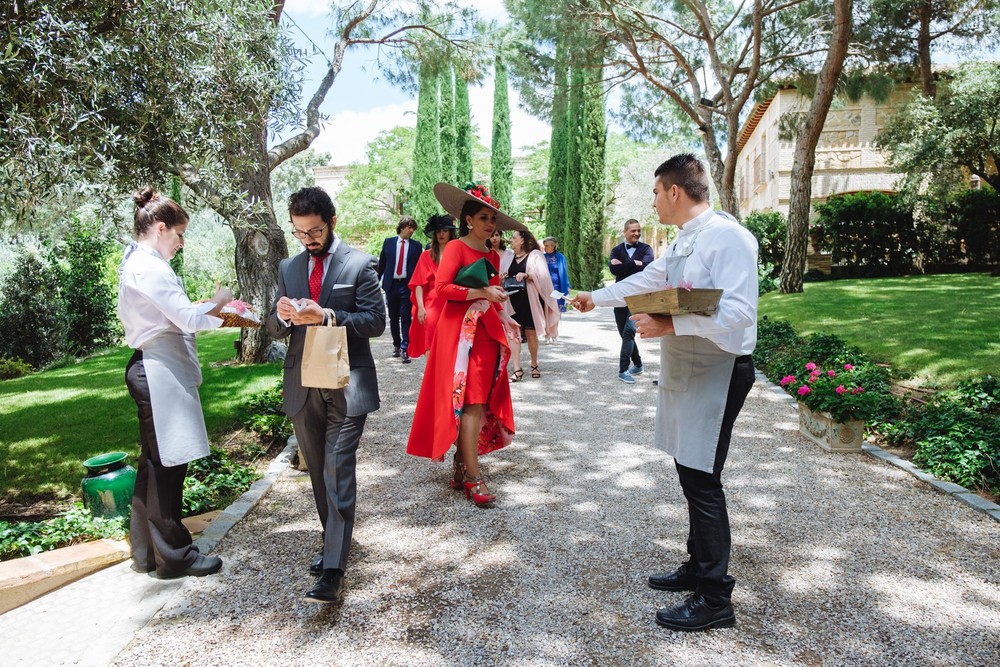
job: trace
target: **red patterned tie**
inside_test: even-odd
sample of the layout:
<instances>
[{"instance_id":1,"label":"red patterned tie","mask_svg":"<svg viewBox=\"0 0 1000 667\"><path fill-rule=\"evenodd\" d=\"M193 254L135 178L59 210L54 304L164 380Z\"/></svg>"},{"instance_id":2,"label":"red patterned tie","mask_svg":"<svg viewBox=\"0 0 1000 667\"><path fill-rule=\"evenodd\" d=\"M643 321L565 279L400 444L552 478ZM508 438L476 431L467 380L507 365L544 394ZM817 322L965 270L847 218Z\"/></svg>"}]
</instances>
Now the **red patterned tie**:
<instances>
[{"instance_id":1,"label":"red patterned tie","mask_svg":"<svg viewBox=\"0 0 1000 667\"><path fill-rule=\"evenodd\" d=\"M396 274L399 278L405 277L403 273L404 269L404 254L405 250L404 246L405 242L403 239L400 239L400 243L397 251L398 259L397 257Z\"/></svg>"},{"instance_id":2,"label":"red patterned tie","mask_svg":"<svg viewBox=\"0 0 1000 667\"><path fill-rule=\"evenodd\" d=\"M322 255L313 255L314 265L309 278L310 299L318 303L323 280L323 269L324 261L329 253L325 253Z\"/></svg>"}]
</instances>

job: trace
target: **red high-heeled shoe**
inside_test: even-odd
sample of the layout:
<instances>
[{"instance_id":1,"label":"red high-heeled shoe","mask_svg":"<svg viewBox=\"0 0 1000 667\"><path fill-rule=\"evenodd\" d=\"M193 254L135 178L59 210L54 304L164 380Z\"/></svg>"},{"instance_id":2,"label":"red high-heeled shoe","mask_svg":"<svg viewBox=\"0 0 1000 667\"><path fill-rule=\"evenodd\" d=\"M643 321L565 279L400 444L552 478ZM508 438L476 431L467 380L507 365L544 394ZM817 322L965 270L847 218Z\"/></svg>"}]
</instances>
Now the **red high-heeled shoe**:
<instances>
[{"instance_id":1,"label":"red high-heeled shoe","mask_svg":"<svg viewBox=\"0 0 1000 667\"><path fill-rule=\"evenodd\" d=\"M478 506L490 504L496 500L496 495L489 491L482 477L473 478L466 475L463 478L463 484L465 489L466 497Z\"/></svg>"},{"instance_id":2,"label":"red high-heeled shoe","mask_svg":"<svg viewBox=\"0 0 1000 667\"><path fill-rule=\"evenodd\" d=\"M457 460L457 453L453 461L453 476L449 481L450 488L454 490L465 490L464 481L466 469L465 462Z\"/></svg>"}]
</instances>

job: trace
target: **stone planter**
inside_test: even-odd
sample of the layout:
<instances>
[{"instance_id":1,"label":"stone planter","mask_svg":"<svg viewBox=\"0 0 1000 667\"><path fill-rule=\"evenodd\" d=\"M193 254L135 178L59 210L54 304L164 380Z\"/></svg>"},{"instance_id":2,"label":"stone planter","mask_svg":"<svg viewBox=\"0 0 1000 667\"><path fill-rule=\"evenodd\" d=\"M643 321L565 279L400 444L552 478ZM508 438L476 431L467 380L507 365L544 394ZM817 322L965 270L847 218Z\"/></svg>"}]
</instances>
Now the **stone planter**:
<instances>
[{"instance_id":1,"label":"stone planter","mask_svg":"<svg viewBox=\"0 0 1000 667\"><path fill-rule=\"evenodd\" d=\"M835 421L828 412L812 412L804 403L799 403L799 430L805 437L818 445L826 451L835 452L860 452L863 441L864 422L860 420L851 420L845 423Z\"/></svg>"}]
</instances>

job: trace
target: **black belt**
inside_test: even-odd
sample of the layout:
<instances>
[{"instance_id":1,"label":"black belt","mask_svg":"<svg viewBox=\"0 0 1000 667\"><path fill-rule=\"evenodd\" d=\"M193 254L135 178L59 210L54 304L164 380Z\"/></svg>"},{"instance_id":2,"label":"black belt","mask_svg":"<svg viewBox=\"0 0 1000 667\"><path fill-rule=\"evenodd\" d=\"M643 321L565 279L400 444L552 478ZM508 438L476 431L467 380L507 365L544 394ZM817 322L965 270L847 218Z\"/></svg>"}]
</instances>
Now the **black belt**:
<instances>
[{"instance_id":1,"label":"black belt","mask_svg":"<svg viewBox=\"0 0 1000 667\"><path fill-rule=\"evenodd\" d=\"M394 278L393 281L394 283L399 282L407 282L408 280L408 278L404 278L406 277L402 278Z\"/></svg>"}]
</instances>

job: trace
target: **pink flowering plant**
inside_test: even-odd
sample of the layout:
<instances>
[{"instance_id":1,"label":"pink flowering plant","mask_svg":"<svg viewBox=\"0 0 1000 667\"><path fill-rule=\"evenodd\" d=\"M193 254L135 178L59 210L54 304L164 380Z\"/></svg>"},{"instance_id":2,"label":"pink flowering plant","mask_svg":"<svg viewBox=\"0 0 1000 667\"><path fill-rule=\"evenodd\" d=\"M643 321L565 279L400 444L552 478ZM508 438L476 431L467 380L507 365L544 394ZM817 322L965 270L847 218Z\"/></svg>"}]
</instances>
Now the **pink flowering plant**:
<instances>
[{"instance_id":1,"label":"pink flowering plant","mask_svg":"<svg viewBox=\"0 0 1000 667\"><path fill-rule=\"evenodd\" d=\"M845 363L827 368L821 367L814 362L805 363L800 373L785 375L779 383L784 389L814 412L827 412L837 421L843 422L853 419L867 420L877 409L878 397L867 393L858 376L854 365Z\"/></svg>"}]
</instances>

